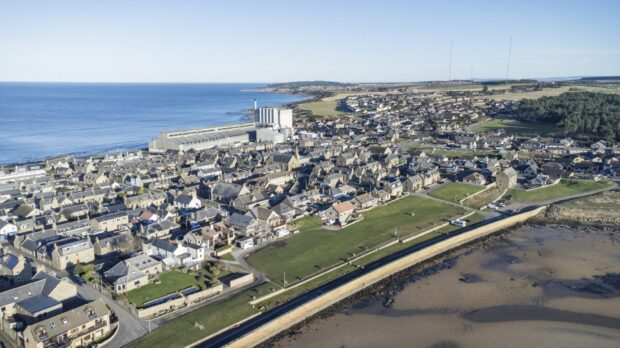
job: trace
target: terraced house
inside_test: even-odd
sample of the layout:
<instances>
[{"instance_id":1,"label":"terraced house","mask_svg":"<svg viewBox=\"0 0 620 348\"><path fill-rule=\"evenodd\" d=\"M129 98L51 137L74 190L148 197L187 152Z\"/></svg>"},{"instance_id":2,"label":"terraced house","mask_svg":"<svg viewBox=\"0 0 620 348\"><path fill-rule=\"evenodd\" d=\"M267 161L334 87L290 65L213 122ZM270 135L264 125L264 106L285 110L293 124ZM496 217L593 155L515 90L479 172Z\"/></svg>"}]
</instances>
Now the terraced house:
<instances>
[{"instance_id":1,"label":"terraced house","mask_svg":"<svg viewBox=\"0 0 620 348\"><path fill-rule=\"evenodd\" d=\"M29 326L24 330L24 348L70 347L85 347L106 336L111 331L110 320L110 311L101 298L92 302L62 313Z\"/></svg>"}]
</instances>

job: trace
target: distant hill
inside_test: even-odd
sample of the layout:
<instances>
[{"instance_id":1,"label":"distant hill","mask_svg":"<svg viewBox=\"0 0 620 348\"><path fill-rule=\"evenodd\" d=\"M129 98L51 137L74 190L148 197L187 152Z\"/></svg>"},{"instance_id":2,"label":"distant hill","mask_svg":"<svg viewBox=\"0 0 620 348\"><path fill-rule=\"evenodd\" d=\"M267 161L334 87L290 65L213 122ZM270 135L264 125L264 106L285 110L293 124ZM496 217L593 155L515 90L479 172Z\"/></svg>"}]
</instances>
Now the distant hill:
<instances>
[{"instance_id":1,"label":"distant hill","mask_svg":"<svg viewBox=\"0 0 620 348\"><path fill-rule=\"evenodd\" d=\"M598 77L583 77L579 80L582 81L620 81L620 76L602 76Z\"/></svg>"},{"instance_id":2,"label":"distant hill","mask_svg":"<svg viewBox=\"0 0 620 348\"><path fill-rule=\"evenodd\" d=\"M299 88L315 86L330 87L341 87L352 86L355 84L337 82L331 81L324 81L319 80L315 81L300 81L270 84L266 87L275 88Z\"/></svg>"}]
</instances>

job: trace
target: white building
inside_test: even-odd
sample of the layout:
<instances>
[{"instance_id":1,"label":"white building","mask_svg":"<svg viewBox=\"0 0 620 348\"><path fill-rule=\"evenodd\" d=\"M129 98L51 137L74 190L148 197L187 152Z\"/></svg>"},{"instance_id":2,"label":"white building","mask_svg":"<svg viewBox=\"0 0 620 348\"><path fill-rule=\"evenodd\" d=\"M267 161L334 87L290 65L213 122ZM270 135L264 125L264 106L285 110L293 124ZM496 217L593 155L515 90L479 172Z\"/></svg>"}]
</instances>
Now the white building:
<instances>
[{"instance_id":1,"label":"white building","mask_svg":"<svg viewBox=\"0 0 620 348\"><path fill-rule=\"evenodd\" d=\"M12 235L17 233L17 228L14 224L6 222L7 221L0 220L0 239L6 239L7 236Z\"/></svg>"},{"instance_id":2,"label":"white building","mask_svg":"<svg viewBox=\"0 0 620 348\"><path fill-rule=\"evenodd\" d=\"M255 112L255 122L258 124L267 125L271 126L276 129L293 129L293 113L292 109L268 108L258 108Z\"/></svg>"}]
</instances>

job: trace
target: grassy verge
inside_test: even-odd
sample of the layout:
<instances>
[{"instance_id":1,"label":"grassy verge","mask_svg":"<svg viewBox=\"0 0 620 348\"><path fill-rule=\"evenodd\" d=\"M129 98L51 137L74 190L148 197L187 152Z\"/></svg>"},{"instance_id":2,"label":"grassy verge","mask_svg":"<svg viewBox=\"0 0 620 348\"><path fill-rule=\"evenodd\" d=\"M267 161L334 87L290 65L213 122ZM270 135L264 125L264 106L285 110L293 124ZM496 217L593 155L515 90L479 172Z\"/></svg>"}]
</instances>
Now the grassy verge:
<instances>
[{"instance_id":1,"label":"grassy verge","mask_svg":"<svg viewBox=\"0 0 620 348\"><path fill-rule=\"evenodd\" d=\"M429 195L433 197L452 202L458 202L463 199L472 195L485 189L486 188L482 186L463 183L449 183L430 192Z\"/></svg>"},{"instance_id":2,"label":"grassy verge","mask_svg":"<svg viewBox=\"0 0 620 348\"><path fill-rule=\"evenodd\" d=\"M142 347L146 348L157 347L184 347L202 338L215 333L220 330L259 312L247 303L254 297L269 290L273 285L267 283L242 292L222 301L217 302L197 309L187 314L166 323L160 326L155 330L129 345L129 347ZM203 327L202 328L195 324L197 323Z\"/></svg>"},{"instance_id":3,"label":"grassy verge","mask_svg":"<svg viewBox=\"0 0 620 348\"><path fill-rule=\"evenodd\" d=\"M286 292L268 299L259 304L268 309L294 298L332 280L336 279L356 269L356 266L364 266L382 258L416 244L434 237L440 234L460 228L454 225L450 225L405 243L397 243L356 260L353 264L344 266L335 271L320 276L298 287L290 289ZM482 215L476 213L467 218L468 223L471 224L484 220Z\"/></svg>"},{"instance_id":4,"label":"grassy verge","mask_svg":"<svg viewBox=\"0 0 620 348\"><path fill-rule=\"evenodd\" d=\"M234 255L233 257L232 253L228 253L223 255L220 257L224 260L231 261L236 261Z\"/></svg>"},{"instance_id":5,"label":"grassy verge","mask_svg":"<svg viewBox=\"0 0 620 348\"><path fill-rule=\"evenodd\" d=\"M155 284L149 284L137 289L128 292L127 297L129 301L139 308L143 306L145 302L162 297L180 290L195 286L202 288L204 288L204 283L202 279L196 279L195 275L188 274L173 270L162 273L159 277L161 283Z\"/></svg>"},{"instance_id":6,"label":"grassy verge","mask_svg":"<svg viewBox=\"0 0 620 348\"><path fill-rule=\"evenodd\" d=\"M399 235L403 236L418 233L464 213L465 209L420 197L407 197L388 205L376 208L368 212L364 213L365 219L361 222L337 231L332 231L321 229L303 232L292 236L289 239L260 250L250 255L247 261L254 267L267 274L272 281L282 284L284 273L289 284L298 279L302 279L307 276L330 267L393 238L397 226Z\"/></svg>"},{"instance_id":7,"label":"grassy verge","mask_svg":"<svg viewBox=\"0 0 620 348\"><path fill-rule=\"evenodd\" d=\"M525 203L542 202L546 201L570 196L572 195L584 193L601 189L611 186L614 183L606 181L576 180L563 180L559 183L551 186L530 191L527 191L519 189L510 189L507 194L512 196L512 200Z\"/></svg>"},{"instance_id":8,"label":"grassy verge","mask_svg":"<svg viewBox=\"0 0 620 348\"><path fill-rule=\"evenodd\" d=\"M494 187L487 190L465 200L463 202L464 205L477 209L479 209L499 198L501 194L504 190L498 187Z\"/></svg>"},{"instance_id":9,"label":"grassy verge","mask_svg":"<svg viewBox=\"0 0 620 348\"><path fill-rule=\"evenodd\" d=\"M535 123L534 122L528 123L510 119L493 119L473 128L472 130L477 133L482 133L496 131L500 129L504 129L508 135L514 135L520 137L533 137L537 135L542 135L547 134L555 130L555 125L551 124Z\"/></svg>"},{"instance_id":10,"label":"grassy verge","mask_svg":"<svg viewBox=\"0 0 620 348\"><path fill-rule=\"evenodd\" d=\"M344 113L336 110L338 104L338 100L329 100L321 99L323 100L314 101L298 104L297 107L302 110L309 111L313 115L319 117L337 117L347 115Z\"/></svg>"}]
</instances>

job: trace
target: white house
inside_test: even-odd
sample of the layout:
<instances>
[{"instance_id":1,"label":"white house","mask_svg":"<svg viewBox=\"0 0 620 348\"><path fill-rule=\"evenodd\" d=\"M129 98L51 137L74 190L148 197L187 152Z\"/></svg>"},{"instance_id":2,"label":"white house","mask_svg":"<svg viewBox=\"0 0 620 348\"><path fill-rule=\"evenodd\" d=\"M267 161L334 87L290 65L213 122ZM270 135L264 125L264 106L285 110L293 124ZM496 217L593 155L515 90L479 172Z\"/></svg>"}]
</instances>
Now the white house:
<instances>
[{"instance_id":1,"label":"white house","mask_svg":"<svg viewBox=\"0 0 620 348\"><path fill-rule=\"evenodd\" d=\"M197 198L193 196L182 194L184 195L180 195L175 199L174 204L174 206L179 209L198 209L202 207L202 202Z\"/></svg>"},{"instance_id":2,"label":"white house","mask_svg":"<svg viewBox=\"0 0 620 348\"><path fill-rule=\"evenodd\" d=\"M0 238L5 239L6 239L7 236L12 235L17 233L17 226L11 223L5 222L7 221L0 220Z\"/></svg>"},{"instance_id":3,"label":"white house","mask_svg":"<svg viewBox=\"0 0 620 348\"><path fill-rule=\"evenodd\" d=\"M239 248L244 249L244 250L252 248L255 244L254 243L254 239L250 237L251 238L241 239L237 240L237 244Z\"/></svg>"},{"instance_id":4,"label":"white house","mask_svg":"<svg viewBox=\"0 0 620 348\"><path fill-rule=\"evenodd\" d=\"M167 240L161 239L154 239L153 241L143 244L143 248L146 254L160 260L168 267L184 267L194 265L204 260L207 253L207 249L206 244L202 243L199 245L184 242L178 243L173 243Z\"/></svg>"}]
</instances>

